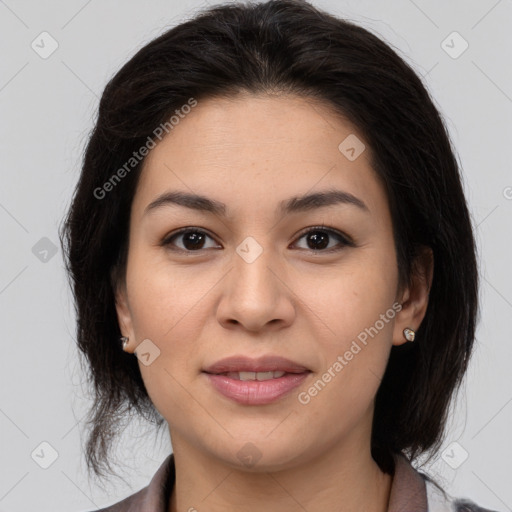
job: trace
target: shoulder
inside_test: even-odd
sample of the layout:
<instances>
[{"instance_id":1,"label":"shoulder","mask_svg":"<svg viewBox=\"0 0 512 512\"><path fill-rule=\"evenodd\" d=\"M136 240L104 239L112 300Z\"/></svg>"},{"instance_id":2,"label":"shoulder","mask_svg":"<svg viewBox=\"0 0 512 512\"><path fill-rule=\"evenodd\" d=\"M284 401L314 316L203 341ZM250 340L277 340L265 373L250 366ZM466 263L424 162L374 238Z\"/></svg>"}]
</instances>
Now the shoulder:
<instances>
[{"instance_id":1,"label":"shoulder","mask_svg":"<svg viewBox=\"0 0 512 512\"><path fill-rule=\"evenodd\" d=\"M145 503L148 489L148 487L146 487L131 495L116 503L101 509L95 510L94 512L132 512L143 510L142 504Z\"/></svg>"},{"instance_id":2,"label":"shoulder","mask_svg":"<svg viewBox=\"0 0 512 512\"><path fill-rule=\"evenodd\" d=\"M93 512L165 512L167 509L172 489L175 482L175 472L174 457L171 452L161 464L148 485L135 493L112 505Z\"/></svg>"},{"instance_id":3,"label":"shoulder","mask_svg":"<svg viewBox=\"0 0 512 512\"><path fill-rule=\"evenodd\" d=\"M481 507L469 499L461 498L455 498L451 497L437 484L427 476L422 473L421 474L425 481L427 495L428 507L428 512L499 512Z\"/></svg>"}]
</instances>

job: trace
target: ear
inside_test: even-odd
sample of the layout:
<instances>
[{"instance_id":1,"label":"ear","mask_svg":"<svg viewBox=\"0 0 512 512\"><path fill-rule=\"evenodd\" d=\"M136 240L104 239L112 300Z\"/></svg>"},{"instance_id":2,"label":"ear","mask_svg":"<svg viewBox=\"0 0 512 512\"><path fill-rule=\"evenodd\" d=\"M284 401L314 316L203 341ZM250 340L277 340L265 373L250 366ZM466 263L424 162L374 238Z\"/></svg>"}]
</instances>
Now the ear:
<instances>
[{"instance_id":1,"label":"ear","mask_svg":"<svg viewBox=\"0 0 512 512\"><path fill-rule=\"evenodd\" d=\"M129 338L128 344L125 351L133 353L135 346L135 337L132 318L127 295L126 283L124 279L118 279L114 286L115 294L115 304L119 326L120 327L121 335Z\"/></svg>"},{"instance_id":2,"label":"ear","mask_svg":"<svg viewBox=\"0 0 512 512\"><path fill-rule=\"evenodd\" d=\"M429 293L432 285L434 265L433 251L430 247L422 246L418 255L414 262L410 282L398 295L397 300L403 306L396 316L393 334L393 345L397 346L407 342L403 332L406 327L416 331L418 330L425 315L428 305Z\"/></svg>"}]
</instances>

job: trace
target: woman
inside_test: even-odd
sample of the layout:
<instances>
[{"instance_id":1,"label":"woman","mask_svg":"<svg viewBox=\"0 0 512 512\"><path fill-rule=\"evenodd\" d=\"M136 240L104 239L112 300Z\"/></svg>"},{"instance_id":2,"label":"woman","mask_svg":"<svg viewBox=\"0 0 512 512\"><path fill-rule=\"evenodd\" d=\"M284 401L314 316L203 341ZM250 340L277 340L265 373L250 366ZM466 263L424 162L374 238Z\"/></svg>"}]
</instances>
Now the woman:
<instances>
[{"instance_id":1,"label":"woman","mask_svg":"<svg viewBox=\"0 0 512 512\"><path fill-rule=\"evenodd\" d=\"M82 172L61 236L77 306L77 341L89 367L96 394L87 449L87 463L99 476L108 465L108 448L128 408L168 429L173 449L147 487L104 511L348 511L486 510L469 501L452 499L432 480L410 465L420 455L437 452L442 442L448 407L462 379L472 351L478 312L478 282L474 237L456 160L442 119L417 75L389 46L364 29L323 12L302 1L278 0L255 5L233 4L215 7L172 29L142 48L108 83L101 99L97 121L86 150Z\"/></svg>"}]
</instances>

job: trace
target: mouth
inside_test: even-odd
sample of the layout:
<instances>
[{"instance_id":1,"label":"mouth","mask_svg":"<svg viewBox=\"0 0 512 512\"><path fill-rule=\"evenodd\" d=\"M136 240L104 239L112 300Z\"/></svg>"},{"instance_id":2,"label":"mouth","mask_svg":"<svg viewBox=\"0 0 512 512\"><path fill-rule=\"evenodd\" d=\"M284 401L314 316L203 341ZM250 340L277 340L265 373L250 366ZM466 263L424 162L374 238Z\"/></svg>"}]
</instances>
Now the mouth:
<instances>
[{"instance_id":1,"label":"mouth","mask_svg":"<svg viewBox=\"0 0 512 512\"><path fill-rule=\"evenodd\" d=\"M251 359L244 356L236 356L224 359L202 370L211 386L223 396L242 405L264 405L272 403L288 395L296 388L301 385L312 371L299 363L277 356L268 355L257 359Z\"/></svg>"}]
</instances>

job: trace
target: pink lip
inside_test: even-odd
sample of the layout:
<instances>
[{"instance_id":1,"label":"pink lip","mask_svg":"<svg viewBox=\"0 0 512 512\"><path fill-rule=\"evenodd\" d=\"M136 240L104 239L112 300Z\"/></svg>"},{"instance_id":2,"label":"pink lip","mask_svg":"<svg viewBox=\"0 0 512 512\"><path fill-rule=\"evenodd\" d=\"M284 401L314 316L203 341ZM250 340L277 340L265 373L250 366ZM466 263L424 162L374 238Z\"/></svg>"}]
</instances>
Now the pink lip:
<instances>
[{"instance_id":1,"label":"pink lip","mask_svg":"<svg viewBox=\"0 0 512 512\"><path fill-rule=\"evenodd\" d=\"M284 371L288 373L300 373L309 372L309 369L288 359L278 356L267 355L256 359L252 359L242 355L238 355L222 359L202 370L209 374L217 374L231 372L247 371L252 372Z\"/></svg>"},{"instance_id":2,"label":"pink lip","mask_svg":"<svg viewBox=\"0 0 512 512\"><path fill-rule=\"evenodd\" d=\"M238 403L248 405L261 405L270 403L285 395L301 384L311 371L305 367L288 359L278 356L268 355L253 359L241 355L237 355L219 360L202 371L216 390L226 397L231 399ZM264 381L243 381L220 374L231 372L259 372L282 371L287 373L281 377Z\"/></svg>"},{"instance_id":3,"label":"pink lip","mask_svg":"<svg viewBox=\"0 0 512 512\"><path fill-rule=\"evenodd\" d=\"M264 381L243 381L231 378L225 375L220 375L205 373L206 376L215 389L225 396L240 404L249 405L264 405L275 401L282 397L301 384L310 374L309 370L302 373L288 373L279 378L272 379Z\"/></svg>"}]
</instances>

